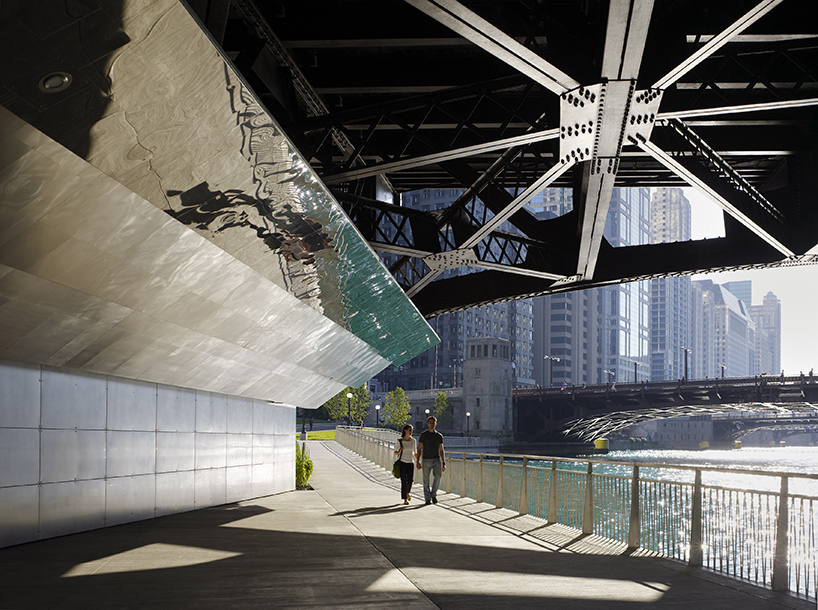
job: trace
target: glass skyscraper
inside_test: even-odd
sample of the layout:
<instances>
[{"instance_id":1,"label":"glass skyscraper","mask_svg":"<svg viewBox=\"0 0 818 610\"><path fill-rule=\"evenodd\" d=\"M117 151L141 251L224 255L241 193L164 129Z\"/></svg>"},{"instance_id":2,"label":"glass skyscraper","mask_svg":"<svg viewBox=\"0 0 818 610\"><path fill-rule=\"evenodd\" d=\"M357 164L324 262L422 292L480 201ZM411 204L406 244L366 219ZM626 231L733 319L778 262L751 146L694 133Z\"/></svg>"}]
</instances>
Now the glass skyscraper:
<instances>
[{"instance_id":1,"label":"glass skyscraper","mask_svg":"<svg viewBox=\"0 0 818 610\"><path fill-rule=\"evenodd\" d=\"M538 384L545 385L554 384L568 383L578 385L612 381L631 382L635 373L640 380L648 378L650 327L649 282L636 282L580 291L534 298L534 376ZM614 189L604 234L613 247L648 244L650 240L650 191L646 188ZM572 191L568 189L548 189L529 202L529 209L542 220L562 215L572 210Z\"/></svg>"},{"instance_id":2,"label":"glass skyscraper","mask_svg":"<svg viewBox=\"0 0 818 610\"><path fill-rule=\"evenodd\" d=\"M689 276L662 277L650 280L651 302L651 344L650 377L654 381L701 377L700 365L702 355L699 348L693 349L694 339L690 325L694 318L692 314L692 282ZM651 243L665 243L691 240L692 213L690 204L680 188L655 188L652 195L650 220L651 226ZM689 364L685 368L685 359Z\"/></svg>"}]
</instances>

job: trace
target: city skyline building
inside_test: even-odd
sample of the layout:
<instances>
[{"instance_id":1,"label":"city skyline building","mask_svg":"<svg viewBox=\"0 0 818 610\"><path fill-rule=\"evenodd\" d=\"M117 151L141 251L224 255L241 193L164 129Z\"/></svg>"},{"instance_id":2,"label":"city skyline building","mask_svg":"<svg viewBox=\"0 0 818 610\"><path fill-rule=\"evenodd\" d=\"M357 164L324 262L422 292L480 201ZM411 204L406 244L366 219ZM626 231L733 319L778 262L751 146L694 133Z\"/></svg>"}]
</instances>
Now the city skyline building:
<instances>
[{"instance_id":1,"label":"city skyline building","mask_svg":"<svg viewBox=\"0 0 818 610\"><path fill-rule=\"evenodd\" d=\"M380 373L370 385L377 392L388 392L399 386L406 390L442 389L462 386L466 341L473 338L505 339L509 341L513 387L530 387L534 385L532 352L533 334L532 299L522 299L514 301L480 306L463 311L440 315L429 321L441 340L439 344L414 358L400 367L391 366ZM402 194L400 204L416 209L431 211L448 207L463 193L461 189L426 189ZM382 261L388 267L397 260L398 254L380 253ZM444 271L442 277L452 277L472 270L459 268ZM389 238L394 237L395 228L386 226L382 228ZM514 232L514 228L507 222L500 227L503 231ZM476 205L481 206L479 199Z\"/></svg>"},{"instance_id":2,"label":"city skyline building","mask_svg":"<svg viewBox=\"0 0 818 610\"><path fill-rule=\"evenodd\" d=\"M760 305L749 304L749 313L756 325L756 373L776 373L782 370L781 359L781 302L772 291L768 291Z\"/></svg>"},{"instance_id":3,"label":"city skyline building","mask_svg":"<svg viewBox=\"0 0 818 610\"><path fill-rule=\"evenodd\" d=\"M649 378L650 295L648 282L637 282L600 288L545 296L534 299L534 379L541 385L558 384L591 384L612 381L633 381L634 377L645 379ZM650 242L650 188L614 189L604 231L605 238L614 247L645 244ZM572 190L568 189L547 189L529 202L528 207L541 221L563 215L573 210Z\"/></svg>"},{"instance_id":4,"label":"city skyline building","mask_svg":"<svg viewBox=\"0 0 818 610\"><path fill-rule=\"evenodd\" d=\"M701 343L704 352L701 356L702 371L706 377L722 376L721 367L724 367L724 377L745 377L755 375L756 326L749 313L747 305L722 285L716 284L710 280L700 280L695 283L701 288L703 303L703 320L695 325L696 332L703 333Z\"/></svg>"},{"instance_id":5,"label":"city skyline building","mask_svg":"<svg viewBox=\"0 0 818 610\"><path fill-rule=\"evenodd\" d=\"M466 340L483 337L509 340L514 387L601 383L751 375L780 370L780 301L770 292L763 306L751 306L752 282L744 281L718 284L708 281L694 281L688 276L677 276L482 306L436 317L429 322L441 338L440 344L399 367L388 367L373 382L377 392L387 392L399 386L407 390L443 389L462 386ZM691 205L680 188L614 189L604 235L613 247L690 240L692 220ZM568 214L573 208L572 189L545 189L533 197L525 207L541 221ZM402 204L426 211L446 208L463 192L457 189L435 189L402 194ZM470 269L445 270L444 277L468 273ZM389 267L398 255L382 253L382 260Z\"/></svg>"},{"instance_id":6,"label":"city skyline building","mask_svg":"<svg viewBox=\"0 0 818 610\"><path fill-rule=\"evenodd\" d=\"M696 361L689 356L693 354L691 325L694 319L692 308L692 279L688 276L676 276L650 279L651 303L651 347L650 378L655 381L696 377L700 372ZM650 218L651 228L651 243L662 243L690 241L692 233L692 212L690 203L680 188L663 188L654 188L652 193Z\"/></svg>"},{"instance_id":7,"label":"city skyline building","mask_svg":"<svg viewBox=\"0 0 818 610\"><path fill-rule=\"evenodd\" d=\"M752 297L752 280L742 280L740 281L730 281L721 284L722 286L744 302L748 306L753 306Z\"/></svg>"}]
</instances>

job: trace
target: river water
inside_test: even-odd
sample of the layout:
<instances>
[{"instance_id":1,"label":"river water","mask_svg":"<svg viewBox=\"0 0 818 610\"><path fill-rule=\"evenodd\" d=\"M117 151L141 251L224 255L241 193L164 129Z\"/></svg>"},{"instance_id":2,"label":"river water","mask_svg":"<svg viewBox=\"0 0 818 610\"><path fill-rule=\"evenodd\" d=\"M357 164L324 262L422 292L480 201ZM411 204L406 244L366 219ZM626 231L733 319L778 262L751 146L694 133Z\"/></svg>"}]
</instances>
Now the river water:
<instances>
[{"instance_id":1,"label":"river water","mask_svg":"<svg viewBox=\"0 0 818 610\"><path fill-rule=\"evenodd\" d=\"M603 456L588 456L595 460L669 466L698 466L723 469L740 469L757 471L758 475L739 474L726 472L703 472L702 482L706 485L769 491L780 491L781 479L777 476L765 476L759 473L768 472L813 475L818 475L818 447L776 447L772 448L746 448L727 450L702 450L696 451L651 449L612 451ZM692 483L694 479L694 471L640 466L640 478L664 480ZM789 493L818 497L818 480L790 477L789 482ZM632 467L613 464L609 466L596 466L595 472L627 476L632 475ZM586 468L583 464L566 465L560 462L559 467L578 470ZM543 462L543 466L550 467L550 462Z\"/></svg>"}]
</instances>

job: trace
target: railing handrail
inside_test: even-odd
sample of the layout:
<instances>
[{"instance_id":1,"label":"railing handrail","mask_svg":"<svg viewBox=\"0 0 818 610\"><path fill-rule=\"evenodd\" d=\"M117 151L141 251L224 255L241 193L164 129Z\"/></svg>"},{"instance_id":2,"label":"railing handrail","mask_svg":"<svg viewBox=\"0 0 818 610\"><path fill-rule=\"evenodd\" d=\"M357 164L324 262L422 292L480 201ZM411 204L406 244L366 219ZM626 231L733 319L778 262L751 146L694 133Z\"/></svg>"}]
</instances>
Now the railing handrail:
<instances>
[{"instance_id":1,"label":"railing handrail","mask_svg":"<svg viewBox=\"0 0 818 610\"><path fill-rule=\"evenodd\" d=\"M766 471L753 469L735 468L728 468L700 465L669 464L654 462L640 462L585 458L572 458L564 456L547 456L528 454L487 453L453 450L448 453L472 455L477 457L484 456L495 458L502 456L506 459L512 459L522 461L523 459L543 461L571 462L585 464L589 463L594 464L615 465L632 467L637 465L641 468L669 468L682 470L736 474L755 475L777 477L786 476L792 478L798 478L814 480L818 480L818 474L802 473L786 471Z\"/></svg>"},{"instance_id":2,"label":"railing handrail","mask_svg":"<svg viewBox=\"0 0 818 610\"><path fill-rule=\"evenodd\" d=\"M818 515L818 496L789 493L789 479L817 480L817 474L655 463L644 463L602 459L494 453L454 450L446 452L451 462L443 480L446 492L491 503L490 497L484 498L486 484L493 493L496 507L534 515L551 523L560 523L627 544L629 549L644 548L668 557L771 587L774 591L791 591L814 598L818 581L815 551L818 537L811 524ZM393 438L352 427L339 427L336 441L389 471L394 461ZM702 472L775 477L780 479L779 491L760 488L747 489L702 483ZM641 468L694 471L693 482L640 477ZM594 464L631 467L632 475L595 472ZM557 463L584 464L586 469L557 469ZM533 467L531 460L552 464ZM682 491L670 494L668 485ZM536 473L550 470L550 476ZM759 526L758 518L767 520Z\"/></svg>"},{"instance_id":3,"label":"railing handrail","mask_svg":"<svg viewBox=\"0 0 818 610\"><path fill-rule=\"evenodd\" d=\"M547 456L531 454L487 453L453 449L445 453L450 454L475 456L477 460L482 456L492 458L502 457L518 461L524 460L568 462L583 464L600 464L632 467L636 465L642 468L664 468L682 470L747 475L754 475L776 477L786 476L792 478L812 480L818 480L818 473L801 473L789 471L770 471L742 468L729 468L700 465L669 464L657 462L645 462L623 461L595 458L573 458L565 456ZM375 430L392 433L397 440L398 434L391 430L380 428L361 428L353 426L337 426L339 428L362 434L376 441L385 440L363 432Z\"/></svg>"}]
</instances>

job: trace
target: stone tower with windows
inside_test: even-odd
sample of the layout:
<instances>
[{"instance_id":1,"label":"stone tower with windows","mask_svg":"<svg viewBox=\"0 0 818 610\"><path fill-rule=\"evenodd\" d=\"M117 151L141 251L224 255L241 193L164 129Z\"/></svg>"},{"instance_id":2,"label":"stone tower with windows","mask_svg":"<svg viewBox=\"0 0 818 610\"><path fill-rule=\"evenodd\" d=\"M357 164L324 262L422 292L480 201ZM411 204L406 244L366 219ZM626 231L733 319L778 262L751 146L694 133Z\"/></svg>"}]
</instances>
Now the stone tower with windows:
<instances>
[{"instance_id":1,"label":"stone tower with windows","mask_svg":"<svg viewBox=\"0 0 818 610\"><path fill-rule=\"evenodd\" d=\"M486 337L466 340L466 356L463 364L464 370L463 404L454 414L455 420L462 422L462 431L473 436L495 436L510 433L513 429L512 399L513 377L510 343L504 339Z\"/></svg>"}]
</instances>

